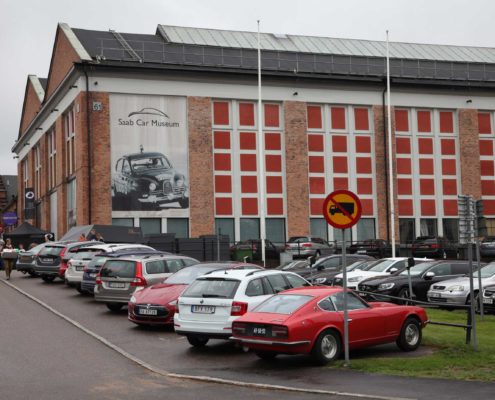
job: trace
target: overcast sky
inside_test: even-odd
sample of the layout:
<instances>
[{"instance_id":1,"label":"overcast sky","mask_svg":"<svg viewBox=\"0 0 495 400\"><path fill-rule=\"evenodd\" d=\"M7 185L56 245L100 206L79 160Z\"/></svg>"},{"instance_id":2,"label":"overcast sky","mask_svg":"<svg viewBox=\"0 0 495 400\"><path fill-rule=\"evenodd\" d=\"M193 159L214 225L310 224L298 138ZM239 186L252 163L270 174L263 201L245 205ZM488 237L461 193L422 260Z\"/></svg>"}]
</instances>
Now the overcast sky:
<instances>
[{"instance_id":1,"label":"overcast sky","mask_svg":"<svg viewBox=\"0 0 495 400\"><path fill-rule=\"evenodd\" d=\"M40 77L47 77L56 29L58 21L68 23L71 27L100 30L114 29L120 32L128 32L154 34L158 24L237 30L256 31L256 20L261 18L261 31L266 32L377 40L385 40L385 31L389 29L391 41L495 47L495 0L369 0L251 0L247 1L223 0L0 0L0 133L1 137L0 156L0 174L17 174L16 161L10 151L18 132L27 75L34 74Z\"/></svg>"}]
</instances>

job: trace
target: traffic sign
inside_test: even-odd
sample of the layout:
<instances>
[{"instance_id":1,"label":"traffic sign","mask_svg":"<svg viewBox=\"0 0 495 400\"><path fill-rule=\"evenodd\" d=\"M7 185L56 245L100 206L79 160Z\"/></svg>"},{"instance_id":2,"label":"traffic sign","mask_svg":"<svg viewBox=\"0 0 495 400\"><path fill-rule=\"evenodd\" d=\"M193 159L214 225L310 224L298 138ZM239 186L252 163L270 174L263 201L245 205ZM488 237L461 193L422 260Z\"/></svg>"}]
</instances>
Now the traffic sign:
<instances>
[{"instance_id":1,"label":"traffic sign","mask_svg":"<svg viewBox=\"0 0 495 400\"><path fill-rule=\"evenodd\" d=\"M338 190L329 194L326 198L323 204L323 214L328 224L336 228L341 229L349 228L356 224L361 217L362 209L361 203L356 194L347 190Z\"/></svg>"},{"instance_id":2,"label":"traffic sign","mask_svg":"<svg viewBox=\"0 0 495 400\"><path fill-rule=\"evenodd\" d=\"M2 217L2 219L5 225L10 226L15 225L17 222L18 218L16 213L14 212L5 212Z\"/></svg>"}]
</instances>

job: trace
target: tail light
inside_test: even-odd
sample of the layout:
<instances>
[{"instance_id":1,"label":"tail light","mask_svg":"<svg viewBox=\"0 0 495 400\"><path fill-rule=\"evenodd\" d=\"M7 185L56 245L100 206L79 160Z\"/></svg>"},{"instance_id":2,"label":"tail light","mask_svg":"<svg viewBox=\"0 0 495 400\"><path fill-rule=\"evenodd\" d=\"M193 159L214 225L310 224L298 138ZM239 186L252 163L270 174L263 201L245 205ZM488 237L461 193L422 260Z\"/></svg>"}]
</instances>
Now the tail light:
<instances>
[{"instance_id":1,"label":"tail light","mask_svg":"<svg viewBox=\"0 0 495 400\"><path fill-rule=\"evenodd\" d=\"M132 282L130 284L131 287L143 287L147 286L147 282L144 277L142 273L142 263L137 261L136 266L136 275Z\"/></svg>"},{"instance_id":2,"label":"tail light","mask_svg":"<svg viewBox=\"0 0 495 400\"><path fill-rule=\"evenodd\" d=\"M279 326L276 325L272 326L272 337L277 338L288 338L288 327L286 326Z\"/></svg>"},{"instance_id":3,"label":"tail light","mask_svg":"<svg viewBox=\"0 0 495 400\"><path fill-rule=\"evenodd\" d=\"M234 301L232 304L231 309L231 316L241 316L245 314L247 312L248 308L248 303Z\"/></svg>"},{"instance_id":4,"label":"tail light","mask_svg":"<svg viewBox=\"0 0 495 400\"><path fill-rule=\"evenodd\" d=\"M439 247L439 245L437 244L432 244L430 247L434 249L438 249Z\"/></svg>"},{"instance_id":5,"label":"tail light","mask_svg":"<svg viewBox=\"0 0 495 400\"><path fill-rule=\"evenodd\" d=\"M64 255L65 255L67 248L66 246L65 248L63 248L59 255L62 260Z\"/></svg>"},{"instance_id":6,"label":"tail light","mask_svg":"<svg viewBox=\"0 0 495 400\"><path fill-rule=\"evenodd\" d=\"M232 329L233 334L244 335L246 332L247 328L247 324L244 323L234 322Z\"/></svg>"},{"instance_id":7,"label":"tail light","mask_svg":"<svg viewBox=\"0 0 495 400\"><path fill-rule=\"evenodd\" d=\"M101 277L100 273L98 273L95 280L95 284L97 284L97 285L102 283L101 278Z\"/></svg>"},{"instance_id":8,"label":"tail light","mask_svg":"<svg viewBox=\"0 0 495 400\"><path fill-rule=\"evenodd\" d=\"M308 248L312 247L312 244L310 243L304 243L300 246L302 247L306 247Z\"/></svg>"}]
</instances>

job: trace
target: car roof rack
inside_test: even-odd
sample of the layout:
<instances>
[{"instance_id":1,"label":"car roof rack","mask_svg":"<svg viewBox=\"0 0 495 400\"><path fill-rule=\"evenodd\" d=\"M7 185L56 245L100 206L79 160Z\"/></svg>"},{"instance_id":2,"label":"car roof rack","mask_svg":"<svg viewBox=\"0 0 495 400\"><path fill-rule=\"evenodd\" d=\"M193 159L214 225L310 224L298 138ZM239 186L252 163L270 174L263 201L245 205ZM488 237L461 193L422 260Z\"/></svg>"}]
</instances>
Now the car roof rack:
<instances>
[{"instance_id":1,"label":"car roof rack","mask_svg":"<svg viewBox=\"0 0 495 400\"><path fill-rule=\"evenodd\" d=\"M268 270L264 269L258 269L254 270L250 272L247 274L246 275L246 276L250 276L255 274L256 273L262 272L265 271L265 272Z\"/></svg>"}]
</instances>

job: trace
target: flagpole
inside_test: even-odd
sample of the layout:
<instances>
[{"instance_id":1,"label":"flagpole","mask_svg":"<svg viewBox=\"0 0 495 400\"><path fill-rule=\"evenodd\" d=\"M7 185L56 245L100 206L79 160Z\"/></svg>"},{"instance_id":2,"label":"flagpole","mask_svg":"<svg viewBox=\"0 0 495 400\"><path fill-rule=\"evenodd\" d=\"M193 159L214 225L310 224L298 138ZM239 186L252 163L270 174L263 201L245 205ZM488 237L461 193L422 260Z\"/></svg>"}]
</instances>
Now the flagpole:
<instances>
[{"instance_id":1,"label":"flagpole","mask_svg":"<svg viewBox=\"0 0 495 400\"><path fill-rule=\"evenodd\" d=\"M264 158L264 150L262 110L261 76L261 54L260 31L260 20L257 20L258 29L257 33L258 59L258 170L260 205L260 228L261 250L263 266L266 266L266 259L265 238L266 234L265 217L265 203Z\"/></svg>"},{"instance_id":2,"label":"flagpole","mask_svg":"<svg viewBox=\"0 0 495 400\"><path fill-rule=\"evenodd\" d=\"M389 173L389 191L390 211L391 235L392 257L396 257L395 244L395 216L394 185L393 162L392 142L391 117L390 83L390 68L389 45L389 32L387 29L386 34L386 55L387 77L387 111L388 145Z\"/></svg>"}]
</instances>

